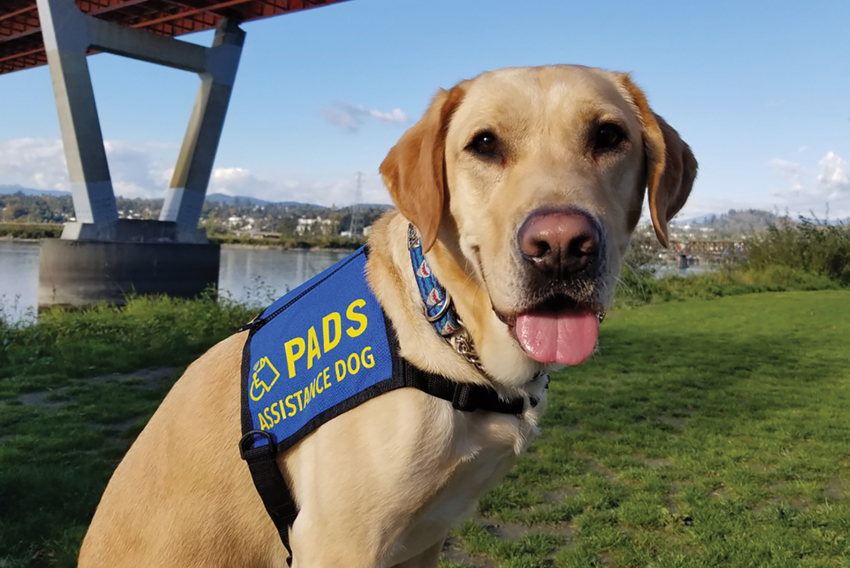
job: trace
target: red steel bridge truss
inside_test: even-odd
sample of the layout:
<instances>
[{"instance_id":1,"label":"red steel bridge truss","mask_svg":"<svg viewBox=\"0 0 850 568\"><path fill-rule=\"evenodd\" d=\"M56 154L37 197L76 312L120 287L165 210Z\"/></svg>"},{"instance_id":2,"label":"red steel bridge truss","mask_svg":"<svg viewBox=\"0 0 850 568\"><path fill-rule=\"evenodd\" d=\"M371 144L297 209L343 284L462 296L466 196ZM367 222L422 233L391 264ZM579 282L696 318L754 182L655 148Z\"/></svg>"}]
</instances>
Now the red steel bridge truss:
<instances>
[{"instance_id":1,"label":"red steel bridge truss","mask_svg":"<svg viewBox=\"0 0 850 568\"><path fill-rule=\"evenodd\" d=\"M156 34L170 37L215 28L221 19L227 18L238 23L302 10L334 3L342 0L76 0L77 7L86 14L127 27L146 30ZM35 0L1 0L0 5L0 74L21 70L46 64L47 59Z\"/></svg>"}]
</instances>

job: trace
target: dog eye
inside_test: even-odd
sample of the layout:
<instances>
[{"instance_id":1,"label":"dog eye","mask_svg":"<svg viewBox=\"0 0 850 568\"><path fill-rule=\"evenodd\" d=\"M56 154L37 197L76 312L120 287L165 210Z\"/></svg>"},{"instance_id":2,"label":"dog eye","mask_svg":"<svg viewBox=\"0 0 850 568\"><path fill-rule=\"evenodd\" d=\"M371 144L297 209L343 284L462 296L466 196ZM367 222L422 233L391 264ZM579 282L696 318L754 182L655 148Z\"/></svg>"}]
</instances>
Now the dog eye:
<instances>
[{"instance_id":1,"label":"dog eye","mask_svg":"<svg viewBox=\"0 0 850 568\"><path fill-rule=\"evenodd\" d=\"M594 150L598 152L603 152L615 149L625 140L626 136L622 128L618 125L611 123L606 123L599 125L594 136L593 145Z\"/></svg>"},{"instance_id":2,"label":"dog eye","mask_svg":"<svg viewBox=\"0 0 850 568\"><path fill-rule=\"evenodd\" d=\"M500 152L500 146L498 138L491 131L483 131L485 132L478 133L472 140L466 148L470 150L483 157L496 157Z\"/></svg>"}]
</instances>

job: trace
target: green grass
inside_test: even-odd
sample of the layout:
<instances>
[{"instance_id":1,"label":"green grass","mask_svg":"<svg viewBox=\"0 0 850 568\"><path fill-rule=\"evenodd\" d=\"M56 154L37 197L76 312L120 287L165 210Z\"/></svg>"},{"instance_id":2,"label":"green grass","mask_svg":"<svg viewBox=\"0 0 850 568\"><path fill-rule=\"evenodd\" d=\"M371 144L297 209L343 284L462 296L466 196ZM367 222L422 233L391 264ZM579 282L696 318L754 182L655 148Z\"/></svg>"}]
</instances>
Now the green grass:
<instances>
[{"instance_id":1,"label":"green grass","mask_svg":"<svg viewBox=\"0 0 850 568\"><path fill-rule=\"evenodd\" d=\"M264 239L245 236L239 236L230 233L226 234L210 232L208 236L210 242L220 244L260 246L273 246L288 250L330 249L335 250L354 250L365 244L365 237L344 237L336 235L320 236L306 235L297 237L284 237Z\"/></svg>"},{"instance_id":2,"label":"green grass","mask_svg":"<svg viewBox=\"0 0 850 568\"><path fill-rule=\"evenodd\" d=\"M482 499L479 514L454 532L442 568L478 566L531 567L847 567L850 550L850 291L828 290L723 297L709 301L693 299L614 311L603 325L599 352L589 363L554 375L542 433L503 484ZM183 366L247 315L234 308L155 303L132 305L121 318L106 310L45 319L42 335L6 331L0 366L0 567L74 565L77 549L108 477ZM87 377L159 365L177 367L159 378L133 373L93 381Z\"/></svg>"},{"instance_id":3,"label":"green grass","mask_svg":"<svg viewBox=\"0 0 850 568\"><path fill-rule=\"evenodd\" d=\"M124 307L101 305L81 310L52 309L39 315L37 325L8 325L0 317L0 397L9 398L23 393L67 386L75 379L115 372L126 372L151 367L186 365L216 342L230 335L240 325L251 319L256 312L228 300L218 301L210 294L194 300L186 300L163 297L132 297Z\"/></svg>"},{"instance_id":4,"label":"green grass","mask_svg":"<svg viewBox=\"0 0 850 568\"><path fill-rule=\"evenodd\" d=\"M600 352L589 364L554 375L542 435L504 483L481 500L480 517L465 524L456 535L473 566L487 559L495 566L724 567L807 567L848 566L850 551L850 293L843 291L754 295L659 305L616 313L604 324ZM506 527L519 537L507 543L495 536Z\"/></svg>"},{"instance_id":5,"label":"green grass","mask_svg":"<svg viewBox=\"0 0 850 568\"><path fill-rule=\"evenodd\" d=\"M118 375L95 381L76 380L66 388L52 388L36 399L24 397L5 398L0 404L0 559L2 568L29 566L75 566L77 553L89 520L111 473L182 370L176 368L158 380L142 380L135 377Z\"/></svg>"},{"instance_id":6,"label":"green grass","mask_svg":"<svg viewBox=\"0 0 850 568\"><path fill-rule=\"evenodd\" d=\"M842 288L842 283L825 275L810 272L802 268L778 265L755 269L751 268L746 265L734 264L718 267L711 271L695 275L681 276L670 276L658 279L652 271L635 269L627 265L620 278L614 305L620 308L673 301L683 301L691 299L710 299L758 293L771 292L833 290Z\"/></svg>"},{"instance_id":7,"label":"green grass","mask_svg":"<svg viewBox=\"0 0 850 568\"><path fill-rule=\"evenodd\" d=\"M78 311L54 310L41 314L37 325L27 326L0 323L0 568L27 566L74 566L79 546L97 502L114 468L187 364L254 315L245 307L207 295L194 301L163 298L131 298L125 307L100 306ZM133 371L153 367L159 371Z\"/></svg>"}]
</instances>

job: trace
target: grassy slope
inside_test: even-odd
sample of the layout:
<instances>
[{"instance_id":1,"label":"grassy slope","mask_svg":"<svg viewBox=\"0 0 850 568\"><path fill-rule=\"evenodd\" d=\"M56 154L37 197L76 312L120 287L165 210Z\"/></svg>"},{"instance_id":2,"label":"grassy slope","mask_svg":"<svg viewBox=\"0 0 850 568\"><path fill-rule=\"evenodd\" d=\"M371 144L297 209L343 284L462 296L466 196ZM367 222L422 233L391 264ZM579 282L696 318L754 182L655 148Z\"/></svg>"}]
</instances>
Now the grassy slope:
<instances>
[{"instance_id":1,"label":"grassy slope","mask_svg":"<svg viewBox=\"0 0 850 568\"><path fill-rule=\"evenodd\" d=\"M120 309L103 306L79 312L54 311L40 315L38 326L7 328L0 323L0 568L24 566L73 566L82 536L112 471L185 366L255 314L238 305L216 301L210 296L194 301L136 298ZM107 376L103 374L162 366L176 367L158 372L139 372Z\"/></svg>"},{"instance_id":2,"label":"grassy slope","mask_svg":"<svg viewBox=\"0 0 850 568\"><path fill-rule=\"evenodd\" d=\"M600 352L591 363L553 376L543 435L505 483L481 501L483 518L466 523L458 533L464 549L475 554L469 564L520 567L545 566L783 567L848 566L850 540L850 293L843 291L749 295L716 300L664 304L616 313L604 324ZM508 543L495 537L508 532L521 537Z\"/></svg>"},{"instance_id":3,"label":"grassy slope","mask_svg":"<svg viewBox=\"0 0 850 568\"><path fill-rule=\"evenodd\" d=\"M600 353L589 363L554 376L543 433L507 480L480 503L481 515L459 529L443 566L689 566L845 566L850 553L850 387L850 291L746 295L709 301L690 300L614 312L603 326ZM182 365L228 328L211 322L229 317L238 323L245 315L226 312L193 326L209 306L196 313L140 304L135 312L136 326L116 323L106 314L75 325L79 335L96 333L97 356L57 320L50 334L29 338L31 349L6 343L0 379L0 568L33 565L73 566L76 551L102 489L118 460L155 408L179 369L160 379L133 374L95 382L82 377L152 365ZM191 340L180 338L183 328L193 329Z\"/></svg>"}]
</instances>

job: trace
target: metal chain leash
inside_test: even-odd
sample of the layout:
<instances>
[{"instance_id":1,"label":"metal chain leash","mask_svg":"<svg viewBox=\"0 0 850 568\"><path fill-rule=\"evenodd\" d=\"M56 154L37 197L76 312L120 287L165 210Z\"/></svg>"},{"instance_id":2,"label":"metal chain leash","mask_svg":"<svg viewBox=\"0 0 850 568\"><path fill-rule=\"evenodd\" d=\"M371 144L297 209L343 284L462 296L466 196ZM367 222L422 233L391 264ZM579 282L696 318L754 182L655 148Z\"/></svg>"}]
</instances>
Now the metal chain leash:
<instances>
[{"instance_id":1,"label":"metal chain leash","mask_svg":"<svg viewBox=\"0 0 850 568\"><path fill-rule=\"evenodd\" d=\"M481 363L473 341L462 321L458 317L458 320L461 326L458 331L449 337L449 343L454 347L455 351L480 372L486 376L489 376Z\"/></svg>"}]
</instances>

